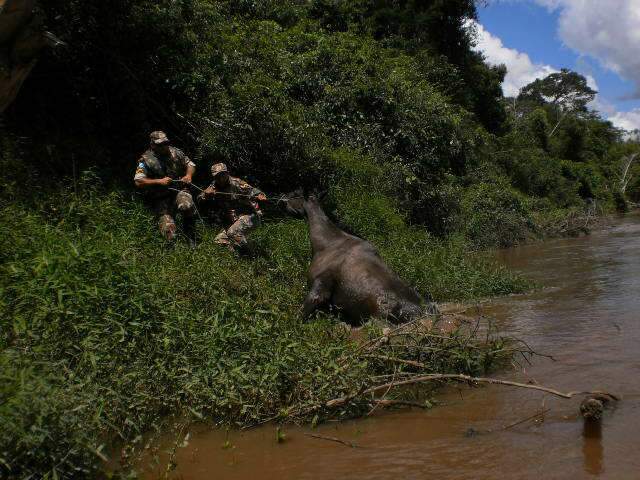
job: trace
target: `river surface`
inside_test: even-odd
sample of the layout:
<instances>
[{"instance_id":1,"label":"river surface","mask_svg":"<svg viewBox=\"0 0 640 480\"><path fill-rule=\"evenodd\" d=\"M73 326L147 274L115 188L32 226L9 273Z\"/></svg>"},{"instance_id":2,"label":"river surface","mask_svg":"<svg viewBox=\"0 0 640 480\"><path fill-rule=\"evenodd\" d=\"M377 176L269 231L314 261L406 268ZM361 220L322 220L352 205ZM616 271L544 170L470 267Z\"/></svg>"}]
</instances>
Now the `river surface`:
<instances>
[{"instance_id":1,"label":"river surface","mask_svg":"<svg viewBox=\"0 0 640 480\"><path fill-rule=\"evenodd\" d=\"M499 260L545 287L533 293L494 300L482 309L496 318L503 330L527 341L537 351L555 356L555 361L538 357L522 371L503 372L495 376L523 381L531 379L563 391L582 390L606 390L624 397L614 409L606 411L600 426L586 426L578 413L580 399L564 400L532 390L500 386L448 389L438 398L445 404L427 411L407 410L385 413L357 421L323 425L316 429L284 427L288 440L278 445L274 426L241 432L191 431L188 447L176 449L176 467L170 478L197 479L279 480L296 479L580 479L585 478L640 479L640 216L630 216L616 222L613 227L582 238L556 240L499 252ZM355 443L360 449L306 436L310 432ZM145 478L157 478L167 469L165 465L147 470ZM547 409L543 417L507 428L511 425ZM470 429L483 434L469 435Z\"/></svg>"}]
</instances>

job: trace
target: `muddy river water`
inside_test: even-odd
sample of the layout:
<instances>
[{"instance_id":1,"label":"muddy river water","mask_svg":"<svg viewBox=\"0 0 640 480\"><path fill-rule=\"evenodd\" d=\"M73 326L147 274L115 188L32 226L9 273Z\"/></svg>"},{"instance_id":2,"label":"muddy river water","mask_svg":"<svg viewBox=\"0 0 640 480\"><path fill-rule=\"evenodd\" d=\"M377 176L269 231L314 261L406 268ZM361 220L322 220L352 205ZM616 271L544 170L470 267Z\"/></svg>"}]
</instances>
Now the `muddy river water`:
<instances>
[{"instance_id":1,"label":"muddy river water","mask_svg":"<svg viewBox=\"0 0 640 480\"><path fill-rule=\"evenodd\" d=\"M227 448L221 448L227 439L224 432L193 430L187 447L176 450L177 467L169 477L188 479L281 479L580 479L585 478L640 479L640 215L619 220L610 228L582 238L557 240L499 252L499 260L545 287L531 294L498 299L483 307L484 311L496 317L503 330L526 340L535 350L555 356L555 361L538 357L522 372L501 372L495 376L523 381L530 379L563 391L599 389L619 394L624 398L615 409L607 411L600 427L586 427L578 412L580 399L564 400L531 390L497 386L469 389L447 389L439 399L445 404L427 411L407 410L380 414L358 421L324 425L316 429L285 427L287 440L279 445L275 440L275 426L229 434ZM310 431L356 443L358 448L305 436ZM550 409L543 418L503 429L544 409ZM146 478L157 478L166 466L147 469ZM469 430L494 432L468 435Z\"/></svg>"}]
</instances>

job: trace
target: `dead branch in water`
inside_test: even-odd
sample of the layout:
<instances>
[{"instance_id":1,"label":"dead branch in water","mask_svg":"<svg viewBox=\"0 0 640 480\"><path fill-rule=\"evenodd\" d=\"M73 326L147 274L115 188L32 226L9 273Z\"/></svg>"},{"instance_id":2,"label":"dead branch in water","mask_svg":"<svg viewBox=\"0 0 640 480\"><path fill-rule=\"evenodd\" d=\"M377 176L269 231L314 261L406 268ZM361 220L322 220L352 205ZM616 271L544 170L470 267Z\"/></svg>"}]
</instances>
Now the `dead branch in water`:
<instances>
[{"instance_id":1,"label":"dead branch in water","mask_svg":"<svg viewBox=\"0 0 640 480\"><path fill-rule=\"evenodd\" d=\"M312 438L329 441L342 444L351 448L363 448L358 445L348 441L342 440L338 438L334 437L325 436L317 434L305 433L304 435Z\"/></svg>"},{"instance_id":2,"label":"dead branch in water","mask_svg":"<svg viewBox=\"0 0 640 480\"><path fill-rule=\"evenodd\" d=\"M354 366L367 369L367 375L345 389L334 393L339 398L319 397L286 412L287 417L300 419L321 410L349 408L363 409L369 407L368 415L373 414L379 407L399 406L427 408L425 404L398 398L391 394L394 388L432 382L455 382L466 383L470 386L482 383L508 386L536 390L566 399L596 392L564 392L533 383L529 384L492 378L476 377L460 373L431 373L440 370L458 369L457 357L467 356L483 363L488 360L489 368L497 362L509 359L513 360L513 356L519 354L528 362L528 356L540 355L555 360L549 355L537 354L526 342L518 339L498 337L489 319L483 317L471 325L462 326L450 333L440 330L437 323L424 322L420 319L412 322L383 329L382 333L359 344L336 360L337 368L331 374L340 377L345 370ZM392 375L387 363L395 364ZM480 321L488 321L487 326L480 326ZM479 338L484 332L486 328L486 339Z\"/></svg>"},{"instance_id":3,"label":"dead branch in water","mask_svg":"<svg viewBox=\"0 0 640 480\"><path fill-rule=\"evenodd\" d=\"M606 394L618 399L613 395L598 391L575 391L566 393L547 387L504 380L490 378L474 377L462 374L428 374L375 386L364 390L361 393L327 401L325 405L328 409L343 405L359 396L374 393L378 391L394 387L412 385L426 382L442 380L452 380L470 383L484 383L509 386L536 390L551 394L561 398L570 399L577 395L600 394Z\"/></svg>"},{"instance_id":4,"label":"dead branch in water","mask_svg":"<svg viewBox=\"0 0 640 480\"><path fill-rule=\"evenodd\" d=\"M499 430L509 430L509 429L517 426L540 417L544 417L546 413L547 414L552 410L549 408L545 408L545 409L532 415L529 417L517 421L504 426Z\"/></svg>"},{"instance_id":5,"label":"dead branch in water","mask_svg":"<svg viewBox=\"0 0 640 480\"><path fill-rule=\"evenodd\" d=\"M536 413L525 418L504 426L496 429L488 429L477 431L475 429L471 428L468 430L466 436L472 436L476 434L488 434L508 430L514 427L539 418L543 416L551 410L547 408L543 410Z\"/></svg>"},{"instance_id":6,"label":"dead branch in water","mask_svg":"<svg viewBox=\"0 0 640 480\"><path fill-rule=\"evenodd\" d=\"M531 420L534 420L540 417L545 417L543 416L551 410L547 408L537 413L526 418L510 424L506 426L502 427L501 431L502 430L507 430L527 422Z\"/></svg>"}]
</instances>

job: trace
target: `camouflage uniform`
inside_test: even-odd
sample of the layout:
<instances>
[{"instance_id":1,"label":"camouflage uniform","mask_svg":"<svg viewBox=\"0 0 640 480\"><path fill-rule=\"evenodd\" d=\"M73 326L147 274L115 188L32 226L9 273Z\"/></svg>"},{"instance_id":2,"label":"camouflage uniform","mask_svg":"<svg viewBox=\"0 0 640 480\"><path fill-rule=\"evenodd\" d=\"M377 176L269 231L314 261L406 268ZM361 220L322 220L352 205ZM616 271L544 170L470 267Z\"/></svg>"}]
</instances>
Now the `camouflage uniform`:
<instances>
[{"instance_id":1,"label":"camouflage uniform","mask_svg":"<svg viewBox=\"0 0 640 480\"><path fill-rule=\"evenodd\" d=\"M165 238L172 239L175 232L175 217L177 212L181 213L186 223L192 223L195 212L195 206L192 196L186 188L176 192L164 186L150 186L145 189L145 196L157 218L160 231ZM188 166L197 167L182 151L177 148L169 146L169 154L165 157L157 155L152 149L148 149L139 159L134 180L147 179L159 179L167 177L177 180L186 175ZM162 132L152 132L152 142L156 133L159 140L168 140Z\"/></svg>"},{"instance_id":2,"label":"camouflage uniform","mask_svg":"<svg viewBox=\"0 0 640 480\"><path fill-rule=\"evenodd\" d=\"M214 205L222 217L222 221L225 228L215 238L216 243L232 248L237 247L244 248L247 244L246 234L261 224L262 212L255 198L264 193L253 187L243 180L235 177L230 177L226 186L220 187L213 182L209 187L216 191ZM212 173L214 177L221 172L228 172L225 164L217 164L212 167Z\"/></svg>"}]
</instances>

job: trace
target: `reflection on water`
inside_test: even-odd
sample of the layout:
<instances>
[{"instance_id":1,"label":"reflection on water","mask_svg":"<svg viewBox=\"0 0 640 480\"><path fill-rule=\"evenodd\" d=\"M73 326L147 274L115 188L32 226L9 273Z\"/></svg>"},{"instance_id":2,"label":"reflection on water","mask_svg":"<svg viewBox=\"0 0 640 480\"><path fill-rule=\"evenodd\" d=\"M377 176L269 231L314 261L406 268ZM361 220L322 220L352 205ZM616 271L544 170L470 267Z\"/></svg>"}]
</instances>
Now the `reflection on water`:
<instances>
[{"instance_id":1,"label":"reflection on water","mask_svg":"<svg viewBox=\"0 0 640 480\"><path fill-rule=\"evenodd\" d=\"M604 458L602 440L602 423L599 421L595 421L585 420L583 426L583 446L584 468L586 472L592 475L600 475L603 471L603 456Z\"/></svg>"},{"instance_id":2,"label":"reflection on water","mask_svg":"<svg viewBox=\"0 0 640 480\"><path fill-rule=\"evenodd\" d=\"M209 430L193 431L188 447L177 449L177 466L172 478L195 479L319 479L330 478L369 479L464 479L578 479L585 478L640 479L640 324L640 218L630 216L613 228L580 239L564 239L500 252L499 259L545 287L531 294L496 300L484 310L496 317L505 330L526 340L537 351L555 356L556 363L540 357L523 372L505 372L501 376L523 381L531 379L564 391L598 389L621 394L623 399L615 410L606 412L601 423L585 423L578 413L580 399L564 400L528 390L494 387L445 391L441 399L447 404L429 411L407 411L384 414L358 421L320 426L315 432L351 441L365 448L352 448L303 435L311 429L286 427L288 440L282 444L275 443L275 426L230 434L232 448L222 449L226 434ZM502 429L545 408L550 409L542 422L526 422L509 429ZM147 478L157 478L167 467L148 468ZM465 436L470 427L479 432L490 430L494 433Z\"/></svg>"}]
</instances>

